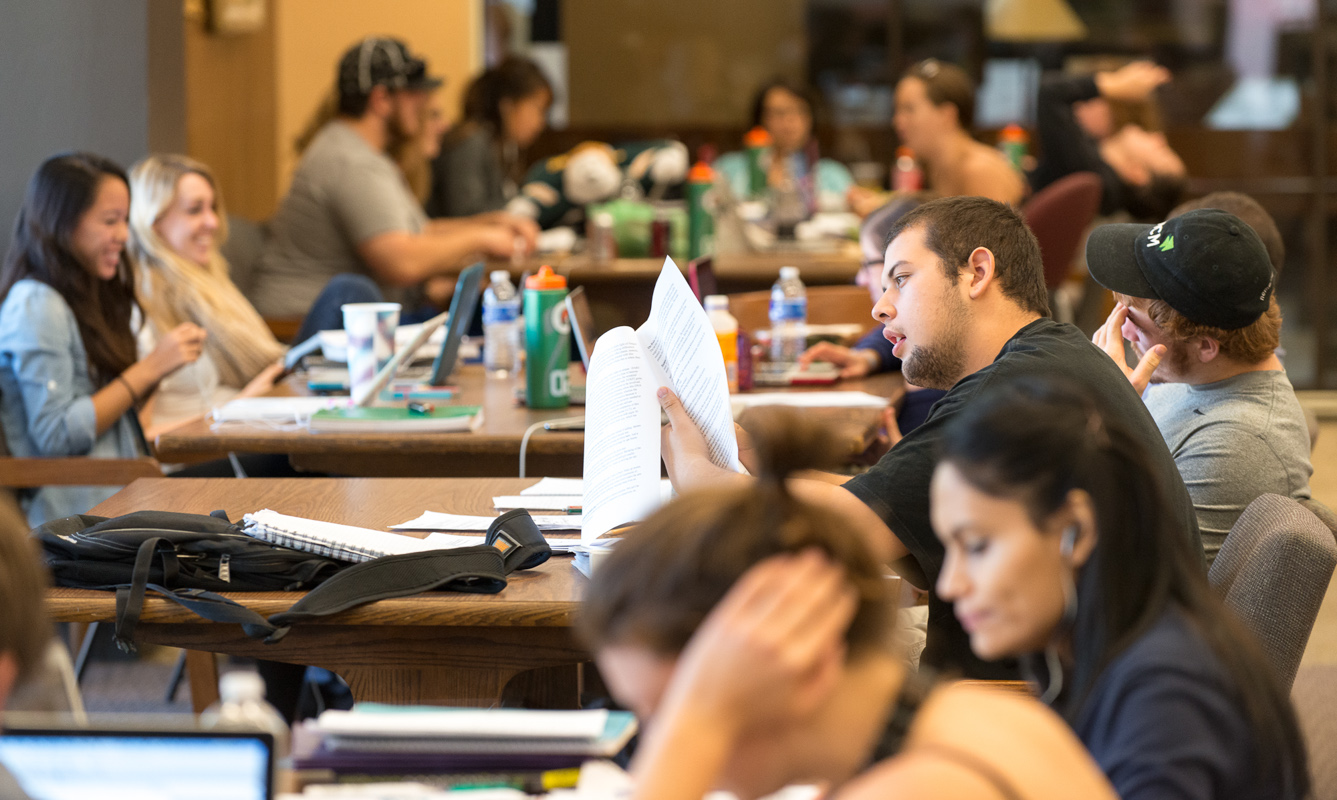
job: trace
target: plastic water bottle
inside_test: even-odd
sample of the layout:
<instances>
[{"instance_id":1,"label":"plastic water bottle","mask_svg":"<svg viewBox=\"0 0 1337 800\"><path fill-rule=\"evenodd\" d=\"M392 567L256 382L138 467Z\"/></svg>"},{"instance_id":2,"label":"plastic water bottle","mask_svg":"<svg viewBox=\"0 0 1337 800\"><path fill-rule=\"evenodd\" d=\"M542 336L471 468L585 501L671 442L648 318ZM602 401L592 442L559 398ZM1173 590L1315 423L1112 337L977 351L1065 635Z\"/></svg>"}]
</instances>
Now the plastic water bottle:
<instances>
[{"instance_id":1,"label":"plastic water bottle","mask_svg":"<svg viewBox=\"0 0 1337 800\"><path fill-rule=\"evenodd\" d=\"M704 300L704 307L720 346L724 361L730 392L735 393L739 391L739 357L738 349L739 333L737 320L728 312L728 298L723 295L709 295Z\"/></svg>"},{"instance_id":2,"label":"plastic water bottle","mask_svg":"<svg viewBox=\"0 0 1337 800\"><path fill-rule=\"evenodd\" d=\"M289 753L290 728L282 715L264 699L265 685L263 678L254 672L239 671L224 674L219 681L220 700L209 707L201 715L200 722L203 727L246 728L262 730L274 735L274 746L276 757L286 757Z\"/></svg>"},{"instance_id":3,"label":"plastic water bottle","mask_svg":"<svg viewBox=\"0 0 1337 800\"><path fill-rule=\"evenodd\" d=\"M769 309L769 317L771 324L771 362L787 364L796 362L806 346L807 301L806 290L799 277L799 269L793 265L780 268L779 278L772 288Z\"/></svg>"},{"instance_id":4,"label":"plastic water bottle","mask_svg":"<svg viewBox=\"0 0 1337 800\"><path fill-rule=\"evenodd\" d=\"M484 363L489 374L499 377L505 377L513 371L517 371L520 346L520 332L519 323L521 299L506 270L495 270L490 275L490 284L483 295Z\"/></svg>"}]
</instances>

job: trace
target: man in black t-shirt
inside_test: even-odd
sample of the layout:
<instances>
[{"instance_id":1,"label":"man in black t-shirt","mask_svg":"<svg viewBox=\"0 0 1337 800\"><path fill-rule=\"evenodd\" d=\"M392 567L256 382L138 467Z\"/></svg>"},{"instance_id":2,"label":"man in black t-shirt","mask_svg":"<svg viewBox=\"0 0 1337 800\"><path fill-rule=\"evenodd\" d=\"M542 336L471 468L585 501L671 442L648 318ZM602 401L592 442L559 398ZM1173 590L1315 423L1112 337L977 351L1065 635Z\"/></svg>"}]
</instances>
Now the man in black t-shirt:
<instances>
[{"instance_id":1,"label":"man in black t-shirt","mask_svg":"<svg viewBox=\"0 0 1337 800\"><path fill-rule=\"evenodd\" d=\"M932 589L942 565L943 551L929 523L929 488L943 426L988 385L1029 373L1062 375L1088 389L1102 404L1102 411L1134 431L1152 454L1187 538L1200 550L1197 524L1190 499L1155 423L1121 370L1076 327L1050 321L1039 246L1017 212L1007 205L979 197L952 197L929 202L908 214L890 231L882 282L886 290L872 311L901 361L906 379L917 385L948 390L923 425L900 441L871 470L839 486L843 478L793 480L792 491L803 499L844 513L869 534L877 552L916 586ZM712 465L704 438L671 391L660 389L660 401L670 420L664 431L662 452L669 474L678 490L747 479ZM976 678L1015 678L1014 664L980 662L969 650L969 640L947 604L931 592L925 664Z\"/></svg>"}]
</instances>

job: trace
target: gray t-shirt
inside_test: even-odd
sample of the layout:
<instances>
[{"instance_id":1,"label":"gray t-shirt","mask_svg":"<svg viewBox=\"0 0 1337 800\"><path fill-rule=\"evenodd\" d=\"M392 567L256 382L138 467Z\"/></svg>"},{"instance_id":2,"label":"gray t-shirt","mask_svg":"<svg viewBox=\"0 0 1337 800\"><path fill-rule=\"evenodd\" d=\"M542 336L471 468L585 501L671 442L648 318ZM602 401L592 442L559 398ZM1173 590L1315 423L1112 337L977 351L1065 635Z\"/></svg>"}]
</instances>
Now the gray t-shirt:
<instances>
[{"instance_id":1,"label":"gray t-shirt","mask_svg":"<svg viewBox=\"0 0 1337 800\"><path fill-rule=\"evenodd\" d=\"M330 278L348 272L371 275L370 269L357 254L356 246L380 234L397 231L420 234L427 219L396 164L384 153L376 151L347 124L337 120L328 123L309 145L294 174L291 185L273 221L272 232L262 258L251 299L262 315L273 317L297 317L305 314Z\"/></svg>"},{"instance_id":2,"label":"gray t-shirt","mask_svg":"<svg viewBox=\"0 0 1337 800\"><path fill-rule=\"evenodd\" d=\"M1284 371L1253 371L1210 384L1163 384L1150 386L1144 398L1172 454L1195 507L1207 559L1210 564L1237 518L1254 499L1267 492L1300 500L1310 498L1310 445L1305 416Z\"/></svg>"}]
</instances>

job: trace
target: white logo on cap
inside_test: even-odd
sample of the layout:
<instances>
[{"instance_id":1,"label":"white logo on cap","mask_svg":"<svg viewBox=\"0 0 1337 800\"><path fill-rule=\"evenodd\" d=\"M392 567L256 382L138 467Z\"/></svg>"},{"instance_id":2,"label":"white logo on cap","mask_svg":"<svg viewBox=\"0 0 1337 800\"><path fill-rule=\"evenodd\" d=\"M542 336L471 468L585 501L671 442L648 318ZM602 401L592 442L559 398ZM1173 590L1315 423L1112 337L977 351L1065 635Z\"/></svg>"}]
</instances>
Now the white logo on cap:
<instances>
[{"instance_id":1,"label":"white logo on cap","mask_svg":"<svg viewBox=\"0 0 1337 800\"><path fill-rule=\"evenodd\" d=\"M1148 237L1146 245L1148 247L1155 247L1159 245L1161 241L1160 234L1165 223L1163 222L1153 227L1148 233Z\"/></svg>"}]
</instances>

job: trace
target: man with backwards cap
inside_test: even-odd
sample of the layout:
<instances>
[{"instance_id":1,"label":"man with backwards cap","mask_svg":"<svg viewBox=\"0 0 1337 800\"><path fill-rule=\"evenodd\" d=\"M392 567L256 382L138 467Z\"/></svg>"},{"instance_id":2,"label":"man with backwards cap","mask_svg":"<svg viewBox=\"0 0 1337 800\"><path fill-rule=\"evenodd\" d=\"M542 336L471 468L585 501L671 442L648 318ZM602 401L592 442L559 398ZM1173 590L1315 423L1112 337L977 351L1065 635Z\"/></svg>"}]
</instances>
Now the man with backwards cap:
<instances>
[{"instance_id":1,"label":"man with backwards cap","mask_svg":"<svg viewBox=\"0 0 1337 800\"><path fill-rule=\"evenodd\" d=\"M520 241L532 240L537 231L532 222L505 214L429 222L389 152L421 133L430 96L443 82L428 73L427 64L396 39L370 37L351 47L339 61L336 79L339 114L318 132L299 161L288 193L274 219L252 298L261 313L270 317L303 316L329 279L351 272L371 278L388 300L405 301L406 289L437 275L453 274L480 255L508 257Z\"/></svg>"},{"instance_id":2,"label":"man with backwards cap","mask_svg":"<svg viewBox=\"0 0 1337 800\"><path fill-rule=\"evenodd\" d=\"M1214 558L1231 527L1249 503L1266 492L1303 500L1310 497L1309 439L1304 415L1276 351L1282 318L1274 296L1274 274L1264 244L1247 224L1221 210L1203 208L1155 225L1120 224L1097 227L1087 243L1087 259L1092 278L1115 293L1117 307L1092 339L1120 365L1141 394L1149 382L1165 384L1143 395L1192 497L1208 562ZM1140 363L1133 369L1125 365L1123 340L1128 339Z\"/></svg>"}]
</instances>

